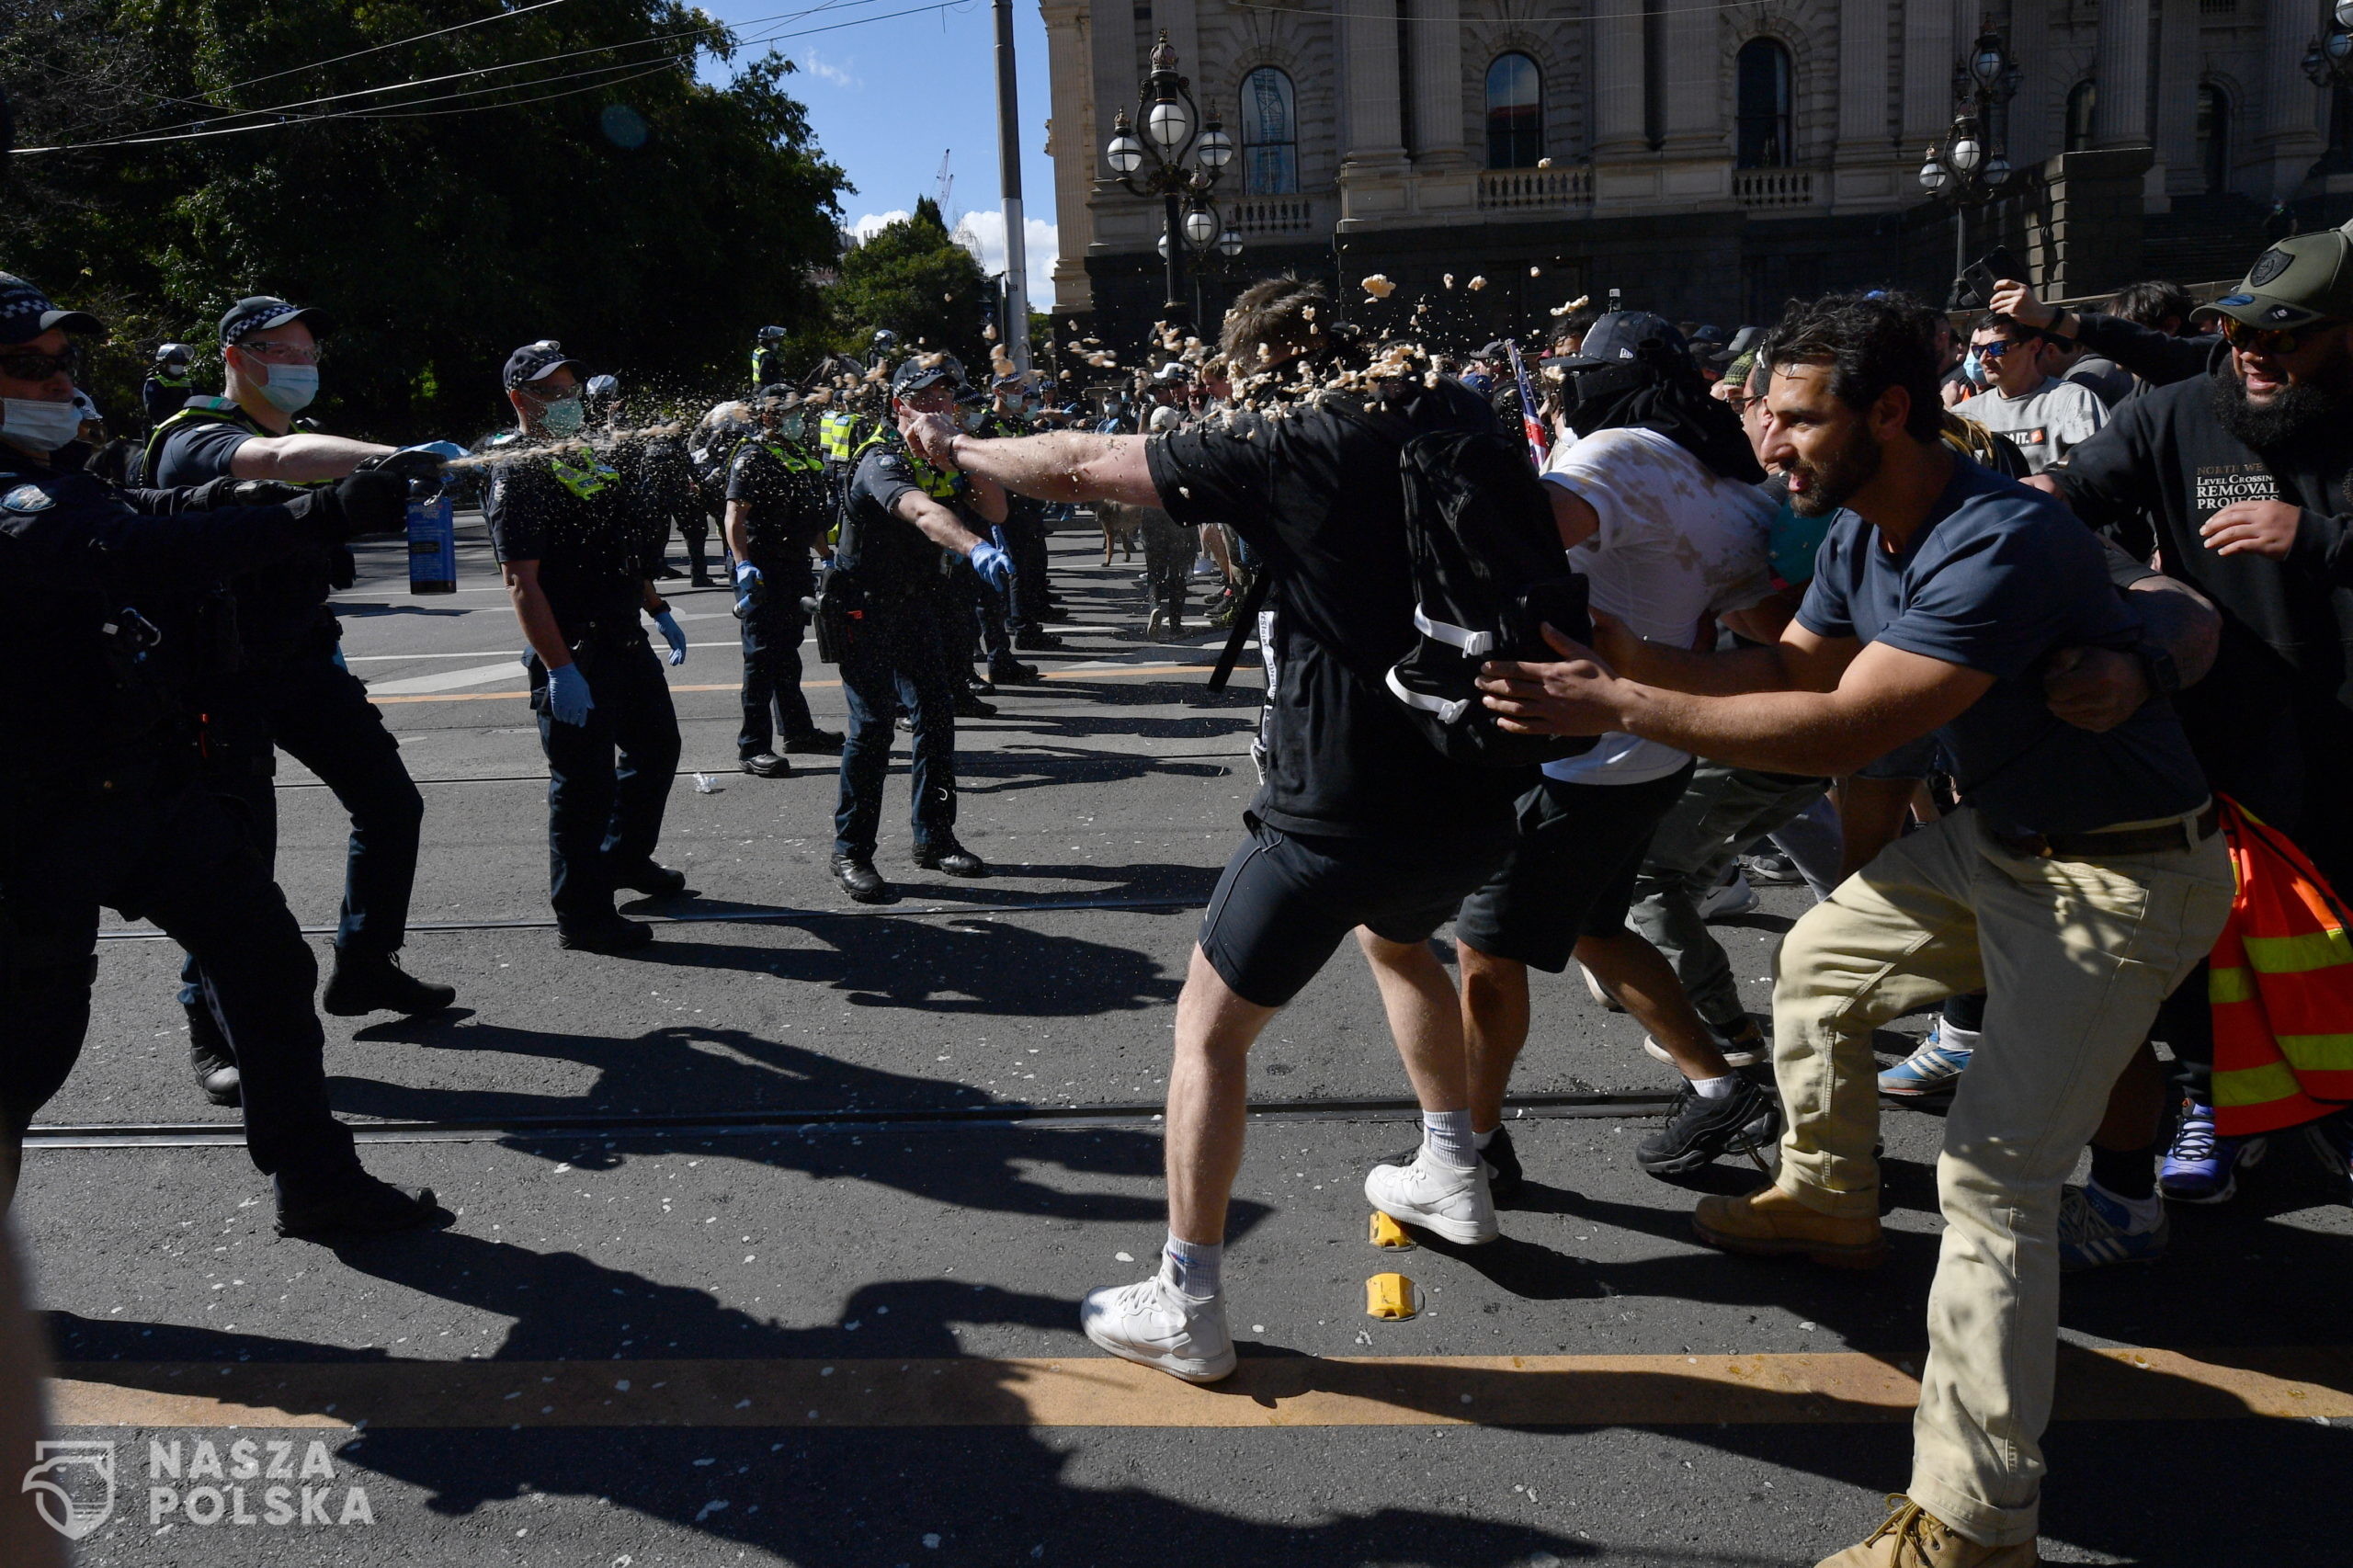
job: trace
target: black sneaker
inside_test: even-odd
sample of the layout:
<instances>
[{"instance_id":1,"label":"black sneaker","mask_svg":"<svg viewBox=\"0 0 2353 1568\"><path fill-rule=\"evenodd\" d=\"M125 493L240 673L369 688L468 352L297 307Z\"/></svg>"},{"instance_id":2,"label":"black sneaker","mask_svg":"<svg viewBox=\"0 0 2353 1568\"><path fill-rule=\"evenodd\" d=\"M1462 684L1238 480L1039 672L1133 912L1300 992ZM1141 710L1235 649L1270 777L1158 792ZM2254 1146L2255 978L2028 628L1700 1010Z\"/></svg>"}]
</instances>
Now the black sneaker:
<instances>
[{"instance_id":1,"label":"black sneaker","mask_svg":"<svg viewBox=\"0 0 2353 1568\"><path fill-rule=\"evenodd\" d=\"M780 744L780 750L785 754L840 756L844 746L844 737L841 733L813 730L805 733L785 736Z\"/></svg>"},{"instance_id":2,"label":"black sneaker","mask_svg":"<svg viewBox=\"0 0 2353 1568\"><path fill-rule=\"evenodd\" d=\"M614 878L614 886L654 897L674 896L684 892L688 886L685 873L662 866L649 858L635 866L617 872Z\"/></svg>"},{"instance_id":3,"label":"black sneaker","mask_svg":"<svg viewBox=\"0 0 2353 1568\"><path fill-rule=\"evenodd\" d=\"M242 1084L240 1072L235 1062L226 1051L200 1043L191 1047L190 1060L191 1071L198 1086L210 1103L218 1107L235 1108L242 1104Z\"/></svg>"},{"instance_id":4,"label":"black sneaker","mask_svg":"<svg viewBox=\"0 0 2353 1568\"><path fill-rule=\"evenodd\" d=\"M380 1235L418 1229L441 1228L454 1221L454 1215L439 1204L431 1187L402 1188L356 1169L350 1176L289 1197L280 1194L275 1228L281 1236L313 1239Z\"/></svg>"},{"instance_id":5,"label":"black sneaker","mask_svg":"<svg viewBox=\"0 0 2353 1568\"><path fill-rule=\"evenodd\" d=\"M755 777L767 778L789 777L792 771L790 763L774 752L764 751L741 759L739 765L743 772Z\"/></svg>"},{"instance_id":6,"label":"black sneaker","mask_svg":"<svg viewBox=\"0 0 2353 1568\"><path fill-rule=\"evenodd\" d=\"M1523 1184L1523 1174L1506 1126L1499 1128L1481 1154L1488 1177L1491 1199L1498 1208L1518 1198ZM1421 1145L1417 1142L1414 1147L1382 1158L1379 1163L1388 1165L1410 1165L1419 1156Z\"/></svg>"},{"instance_id":7,"label":"black sneaker","mask_svg":"<svg viewBox=\"0 0 2353 1568\"><path fill-rule=\"evenodd\" d=\"M967 691L957 696L954 701L953 711L956 717L968 719L982 718L994 718L999 710L993 705L982 700L978 696Z\"/></svg>"},{"instance_id":8,"label":"black sneaker","mask_svg":"<svg viewBox=\"0 0 2353 1568\"><path fill-rule=\"evenodd\" d=\"M1015 634L1013 644L1016 649L1023 651L1055 651L1066 647L1066 641L1060 636L1037 628L1024 630Z\"/></svg>"},{"instance_id":9,"label":"black sneaker","mask_svg":"<svg viewBox=\"0 0 2353 1568\"><path fill-rule=\"evenodd\" d=\"M830 862L830 869L836 881L852 900L864 903L878 903L889 899L891 887L879 874L868 858L835 853Z\"/></svg>"},{"instance_id":10,"label":"black sneaker","mask_svg":"<svg viewBox=\"0 0 2353 1568\"><path fill-rule=\"evenodd\" d=\"M454 987L421 981L403 971L392 954L356 953L337 949L332 975L322 997L323 1010L334 1016L353 1017L381 1010L411 1017L441 1011L454 1003Z\"/></svg>"},{"instance_id":11,"label":"black sneaker","mask_svg":"<svg viewBox=\"0 0 2353 1568\"><path fill-rule=\"evenodd\" d=\"M989 667L989 677L995 685L1017 685L1032 683L1040 679L1040 672L1037 666L1022 663L1017 660L1007 659L1000 661L993 661Z\"/></svg>"},{"instance_id":12,"label":"black sneaker","mask_svg":"<svg viewBox=\"0 0 2353 1568\"><path fill-rule=\"evenodd\" d=\"M1636 1164L1654 1176L1681 1175L1699 1168L1727 1153L1746 1153L1762 1147L1778 1136L1780 1129L1779 1108L1772 1096L1750 1079L1737 1076L1731 1095L1720 1099L1703 1098L1687 1080L1677 1093L1665 1127L1642 1141L1636 1148Z\"/></svg>"},{"instance_id":13,"label":"black sneaker","mask_svg":"<svg viewBox=\"0 0 2353 1568\"><path fill-rule=\"evenodd\" d=\"M949 876L968 878L981 877L986 870L985 862L951 838L915 847L912 858L915 864L921 869L938 870Z\"/></svg>"},{"instance_id":14,"label":"black sneaker","mask_svg":"<svg viewBox=\"0 0 2353 1568\"><path fill-rule=\"evenodd\" d=\"M645 923L630 920L616 914L608 921L596 921L569 926L559 924L559 946L565 949L610 954L631 951L651 944L654 938L653 927Z\"/></svg>"}]
</instances>

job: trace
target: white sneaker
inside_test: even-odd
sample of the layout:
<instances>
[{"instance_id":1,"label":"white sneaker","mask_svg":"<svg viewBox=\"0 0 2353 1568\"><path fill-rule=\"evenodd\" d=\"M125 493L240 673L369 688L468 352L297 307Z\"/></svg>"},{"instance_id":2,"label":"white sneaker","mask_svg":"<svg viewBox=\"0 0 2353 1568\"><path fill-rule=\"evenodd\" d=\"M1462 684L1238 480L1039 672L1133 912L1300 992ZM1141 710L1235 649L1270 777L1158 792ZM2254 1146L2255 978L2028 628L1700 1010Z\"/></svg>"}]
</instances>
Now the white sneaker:
<instances>
[{"instance_id":1,"label":"white sneaker","mask_svg":"<svg viewBox=\"0 0 2353 1568\"><path fill-rule=\"evenodd\" d=\"M1177 1290L1164 1266L1161 1274L1126 1287L1107 1287L1089 1293L1081 1303L1081 1325L1091 1341L1117 1357L1157 1369L1191 1383L1211 1383L1232 1374L1237 1363L1222 1296L1199 1301Z\"/></svg>"},{"instance_id":2,"label":"white sneaker","mask_svg":"<svg viewBox=\"0 0 2353 1568\"><path fill-rule=\"evenodd\" d=\"M1764 1051L1754 1046L1737 1046L1717 1034L1715 1042L1728 1065L1736 1068L1754 1066L1768 1060ZM1674 1066L1674 1059L1654 1038L1646 1035L1643 1043L1645 1053L1657 1061Z\"/></svg>"},{"instance_id":3,"label":"white sneaker","mask_svg":"<svg viewBox=\"0 0 2353 1568\"><path fill-rule=\"evenodd\" d=\"M1754 912L1760 907L1761 901L1744 876L1736 870L1730 880L1714 888L1699 903L1699 913L1703 921L1732 917Z\"/></svg>"},{"instance_id":4,"label":"white sneaker","mask_svg":"<svg viewBox=\"0 0 2353 1568\"><path fill-rule=\"evenodd\" d=\"M1604 983L1588 968L1579 965L1586 986L1593 999L1607 1010L1615 1013L1624 1013L1624 1006Z\"/></svg>"},{"instance_id":5,"label":"white sneaker","mask_svg":"<svg viewBox=\"0 0 2353 1568\"><path fill-rule=\"evenodd\" d=\"M1411 1164L1376 1166L1366 1176L1365 1192L1371 1206L1400 1222L1422 1228L1460 1244L1478 1244L1495 1241L1500 1234L1483 1162L1463 1169L1436 1163L1426 1144Z\"/></svg>"}]
</instances>

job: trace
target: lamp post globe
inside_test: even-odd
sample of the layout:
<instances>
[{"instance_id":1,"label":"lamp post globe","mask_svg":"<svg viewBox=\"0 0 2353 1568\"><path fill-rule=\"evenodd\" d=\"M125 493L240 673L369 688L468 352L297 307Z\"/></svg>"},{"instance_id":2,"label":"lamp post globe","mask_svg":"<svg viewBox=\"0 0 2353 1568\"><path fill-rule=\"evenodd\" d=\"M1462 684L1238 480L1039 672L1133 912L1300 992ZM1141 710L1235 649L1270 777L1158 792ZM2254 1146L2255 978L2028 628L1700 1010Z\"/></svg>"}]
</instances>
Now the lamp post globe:
<instances>
[{"instance_id":1,"label":"lamp post globe","mask_svg":"<svg viewBox=\"0 0 2353 1568\"><path fill-rule=\"evenodd\" d=\"M1206 250L1215 244L1220 231L1218 217L1214 211L1205 208L1196 207L1186 213L1182 223L1186 240L1197 249Z\"/></svg>"},{"instance_id":2,"label":"lamp post globe","mask_svg":"<svg viewBox=\"0 0 2353 1568\"><path fill-rule=\"evenodd\" d=\"M1217 241L1218 251L1229 260L1238 257L1244 248L1244 241L1237 230L1227 228Z\"/></svg>"},{"instance_id":3,"label":"lamp post globe","mask_svg":"<svg viewBox=\"0 0 2353 1568\"><path fill-rule=\"evenodd\" d=\"M1196 154L1205 167L1215 170L1223 168L1233 158L1235 149L1231 136L1223 130L1213 113L1205 123L1202 136L1196 148Z\"/></svg>"},{"instance_id":4,"label":"lamp post globe","mask_svg":"<svg viewBox=\"0 0 2353 1568\"><path fill-rule=\"evenodd\" d=\"M1977 171L1984 157L1983 143L1972 133L1958 136L1950 147L1949 161L1954 172L1965 178Z\"/></svg>"},{"instance_id":5,"label":"lamp post globe","mask_svg":"<svg viewBox=\"0 0 2353 1568\"><path fill-rule=\"evenodd\" d=\"M1924 189L1933 195L1939 192L1945 187L1949 176L1936 149L1931 148L1919 172L1919 181Z\"/></svg>"},{"instance_id":6,"label":"lamp post globe","mask_svg":"<svg viewBox=\"0 0 2353 1568\"><path fill-rule=\"evenodd\" d=\"M1191 132L1191 120L1186 106L1180 101L1170 98L1155 102L1151 106L1145 124L1145 132L1165 156L1174 156L1184 146Z\"/></svg>"},{"instance_id":7,"label":"lamp post globe","mask_svg":"<svg viewBox=\"0 0 2353 1568\"><path fill-rule=\"evenodd\" d=\"M2338 0L2333 9L2333 17L2337 27L2342 29L2353 30L2353 0Z\"/></svg>"}]
</instances>

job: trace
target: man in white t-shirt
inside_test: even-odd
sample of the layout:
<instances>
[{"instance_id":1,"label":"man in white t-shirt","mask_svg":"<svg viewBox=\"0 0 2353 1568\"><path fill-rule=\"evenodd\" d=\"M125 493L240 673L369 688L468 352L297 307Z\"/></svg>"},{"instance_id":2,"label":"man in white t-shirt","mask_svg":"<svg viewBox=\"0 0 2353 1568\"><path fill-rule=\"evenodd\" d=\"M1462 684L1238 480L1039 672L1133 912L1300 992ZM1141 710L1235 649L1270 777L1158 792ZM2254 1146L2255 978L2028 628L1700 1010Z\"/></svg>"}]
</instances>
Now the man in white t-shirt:
<instances>
[{"instance_id":1,"label":"man in white t-shirt","mask_svg":"<svg viewBox=\"0 0 2353 1568\"><path fill-rule=\"evenodd\" d=\"M1769 1094L1726 1062L1718 1038L1692 1008L1668 960L1627 925L1628 906L1654 830L1680 797L1695 765L1689 754L1625 733L1603 735L1589 753L1546 766L1542 781L1518 801L1519 837L1512 858L1457 915L1474 1133L1483 1138L1496 1198L1507 1197L1518 1165L1500 1123L1507 1079L1529 1030L1529 968L1561 973L1573 958L1594 972L1648 1031L1650 1053L1676 1067L1686 1082L1666 1127L1638 1146L1637 1163L1660 1176L1684 1172L1775 1136L1778 1112ZM1602 318L1574 359L1559 364L1570 431L1583 434L1557 444L1543 476L1573 567L1588 579L1591 605L1643 638L1685 648L1713 646L1716 619L1752 608L1772 595L1767 528L1776 511L1753 483L1762 477L1733 411L1707 395L1678 334L1656 316L1621 312Z\"/></svg>"},{"instance_id":2,"label":"man in white t-shirt","mask_svg":"<svg viewBox=\"0 0 2353 1568\"><path fill-rule=\"evenodd\" d=\"M2108 406L2088 385L2052 378L2046 365L2046 341L2036 332L1995 312L1983 316L1972 335L1970 353L1984 368L1987 390L1960 404L1957 413L2015 442L2033 473L2039 473L2102 428L2108 420Z\"/></svg>"}]
</instances>

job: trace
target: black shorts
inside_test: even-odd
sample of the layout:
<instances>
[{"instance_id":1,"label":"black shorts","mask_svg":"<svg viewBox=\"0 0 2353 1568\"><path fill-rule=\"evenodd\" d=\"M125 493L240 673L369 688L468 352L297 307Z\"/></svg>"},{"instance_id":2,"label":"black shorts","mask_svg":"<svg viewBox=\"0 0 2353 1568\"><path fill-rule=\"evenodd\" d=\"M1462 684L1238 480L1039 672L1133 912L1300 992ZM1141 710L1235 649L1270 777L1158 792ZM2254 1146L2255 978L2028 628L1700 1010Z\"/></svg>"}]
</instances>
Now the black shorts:
<instances>
[{"instance_id":1,"label":"black shorts","mask_svg":"<svg viewBox=\"0 0 2353 1568\"><path fill-rule=\"evenodd\" d=\"M1642 783L1620 785L1581 784L1547 778L1518 801L1518 835L1507 861L1462 904L1455 930L1459 940L1482 953L1556 973L1565 970L1580 937L1609 937L1624 931L1634 886L1657 826L1683 795L1696 765L1688 763L1672 774Z\"/></svg>"},{"instance_id":2,"label":"black shorts","mask_svg":"<svg viewBox=\"0 0 2353 1568\"><path fill-rule=\"evenodd\" d=\"M1299 836L1270 827L1252 816L1250 837L1230 859L1207 909L1199 938L1203 952L1232 991L1251 1003L1270 1007L1285 1006L1309 983L1352 930L1362 926L1392 943L1425 941L1453 915L1466 895L1484 882L1509 850L1512 840L1436 839L1403 844L1387 837Z\"/></svg>"}]
</instances>

